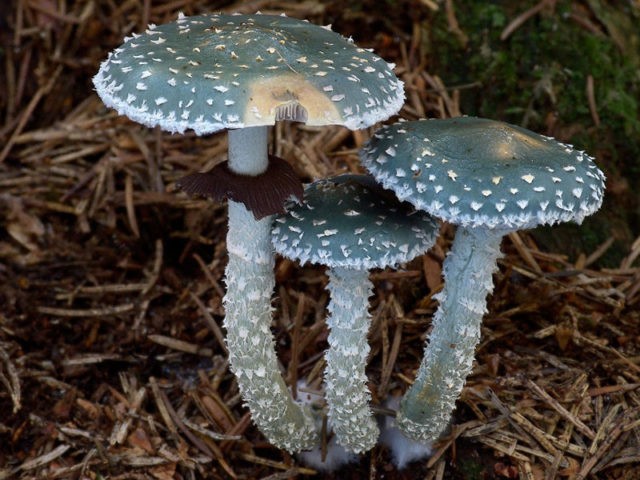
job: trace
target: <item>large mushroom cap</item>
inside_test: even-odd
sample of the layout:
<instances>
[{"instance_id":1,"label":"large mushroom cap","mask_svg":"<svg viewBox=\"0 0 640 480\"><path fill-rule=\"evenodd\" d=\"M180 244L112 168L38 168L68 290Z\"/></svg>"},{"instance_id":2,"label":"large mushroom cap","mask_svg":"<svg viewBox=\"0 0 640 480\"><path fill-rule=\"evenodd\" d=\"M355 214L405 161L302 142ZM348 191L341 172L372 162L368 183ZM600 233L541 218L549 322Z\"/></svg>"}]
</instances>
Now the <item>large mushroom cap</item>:
<instances>
[{"instance_id":1,"label":"large mushroom cap","mask_svg":"<svg viewBox=\"0 0 640 480\"><path fill-rule=\"evenodd\" d=\"M434 244L437 233L437 223L425 212L415 212L409 204L399 202L392 194L386 192L369 177L361 175L342 175L329 179L316 181L306 187L304 204L294 205L285 215L277 216L272 238L276 251L289 258L333 267L360 269L383 268L408 261L428 250Z\"/></svg>"},{"instance_id":2,"label":"large mushroom cap","mask_svg":"<svg viewBox=\"0 0 640 480\"><path fill-rule=\"evenodd\" d=\"M94 78L96 90L106 105L140 123L173 132L192 129L199 135L223 129L270 125L279 120L303 121L310 125L338 124L353 129L364 128L389 117L400 109L404 100L402 82L392 73L392 66L374 54L355 45L329 29L284 16L257 15L222 15L211 14L190 17L180 16L177 21L159 26L150 26L146 32L126 39L125 43L111 53Z\"/></svg>"},{"instance_id":3,"label":"large mushroom cap","mask_svg":"<svg viewBox=\"0 0 640 480\"><path fill-rule=\"evenodd\" d=\"M366 168L387 188L394 191L401 200L409 201L417 208L454 224L507 229L533 228L537 225L568 221L582 222L583 218L598 210L603 200L604 176L590 156L567 145L517 126L491 120L471 117L462 117L442 120L423 120L399 123L380 129L361 151L361 160Z\"/></svg>"}]
</instances>

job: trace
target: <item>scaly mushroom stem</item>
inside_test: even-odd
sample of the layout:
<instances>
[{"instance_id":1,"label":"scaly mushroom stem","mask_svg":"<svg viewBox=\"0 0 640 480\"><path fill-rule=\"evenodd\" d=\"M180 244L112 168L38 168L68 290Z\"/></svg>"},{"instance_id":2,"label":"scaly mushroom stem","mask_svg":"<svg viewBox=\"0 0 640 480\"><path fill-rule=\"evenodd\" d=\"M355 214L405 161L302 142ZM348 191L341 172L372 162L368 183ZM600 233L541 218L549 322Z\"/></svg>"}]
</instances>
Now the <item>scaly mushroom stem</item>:
<instances>
[{"instance_id":1,"label":"scaly mushroom stem","mask_svg":"<svg viewBox=\"0 0 640 480\"><path fill-rule=\"evenodd\" d=\"M271 331L272 313L271 299L275 284L274 273L274 251L271 242L272 215L258 221L241 203L229 201L229 223L227 239L229 258L226 270L225 322L230 365L237 378L241 394L252 414L253 419L268 440L278 447L294 452L312 448L318 441L311 414L294 402L280 372ZM254 127L229 131L229 167L238 174L257 175L267 168L267 127ZM262 167L254 168L249 159L263 158Z\"/></svg>"},{"instance_id":2,"label":"scaly mushroom stem","mask_svg":"<svg viewBox=\"0 0 640 480\"><path fill-rule=\"evenodd\" d=\"M500 244L505 231L482 228L471 228L459 227L451 250L444 263L444 290L437 296L440 305L433 319L433 329L414 383L402 400L397 420L400 429L409 437L426 442L434 442L447 426L456 401L462 391L466 378L471 371L477 345L480 339L480 329L483 315L486 311L486 296L493 291L492 274L497 270L497 259L501 256Z\"/></svg>"},{"instance_id":3,"label":"scaly mushroom stem","mask_svg":"<svg viewBox=\"0 0 640 480\"><path fill-rule=\"evenodd\" d=\"M365 368L370 349L367 338L370 324L370 316L368 312L368 299L372 293L372 286L366 269L361 270L334 267L328 271L329 280L328 289L330 293L329 314L327 321L330 329L328 340L330 347L325 354L326 363L325 376L326 399L329 407L329 416L338 444L355 453L361 453L374 447L380 432L369 406L371 395L368 389Z\"/></svg>"}]
</instances>

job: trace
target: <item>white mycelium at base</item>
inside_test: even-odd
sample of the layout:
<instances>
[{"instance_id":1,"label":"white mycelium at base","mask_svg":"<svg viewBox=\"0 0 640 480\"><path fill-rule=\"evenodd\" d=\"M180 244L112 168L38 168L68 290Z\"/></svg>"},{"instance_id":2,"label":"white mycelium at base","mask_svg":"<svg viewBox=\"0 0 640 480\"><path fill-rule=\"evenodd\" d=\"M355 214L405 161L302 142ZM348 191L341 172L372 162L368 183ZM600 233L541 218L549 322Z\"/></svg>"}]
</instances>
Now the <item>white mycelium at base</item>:
<instances>
[{"instance_id":1,"label":"white mycelium at base","mask_svg":"<svg viewBox=\"0 0 640 480\"><path fill-rule=\"evenodd\" d=\"M275 283L273 272L274 266L274 254L270 239L273 216L268 216L258 221L241 203L229 201L229 226L227 238L229 257L226 273L227 292L224 300L228 350L231 368L237 377L241 393L252 414L252 418L265 435L274 445L292 452L310 448L318 442L311 415L293 401L279 370L273 338L270 328L272 320L271 298ZM239 173L247 173L249 163L244 161L245 157L265 159L265 169L267 154L265 133L267 127L258 127L229 132L229 167Z\"/></svg>"},{"instance_id":2,"label":"white mycelium at base","mask_svg":"<svg viewBox=\"0 0 640 480\"><path fill-rule=\"evenodd\" d=\"M372 293L372 287L367 270L355 270L335 267L328 270L329 282L330 302L328 306L329 314L327 321L330 331L328 340L330 347L325 353L326 363L325 375L326 391L326 398L329 408L329 416L339 444L356 453L367 451L375 446L379 432L378 427L369 407L371 396L367 386L365 367L370 349L367 338L370 322L368 311L368 299Z\"/></svg>"},{"instance_id":3,"label":"white mycelium at base","mask_svg":"<svg viewBox=\"0 0 640 480\"><path fill-rule=\"evenodd\" d=\"M332 436L328 441L326 445L316 445L312 449L298 453L297 457L302 463L311 467L321 472L327 473L334 472L342 468L346 465L358 461L358 456L337 443L337 436ZM297 382L297 403L312 411L321 412L322 395L310 390L306 380L302 379ZM322 427L323 419L319 412L315 417L316 427L319 431ZM329 418L326 424L327 431L332 431L332 423Z\"/></svg>"},{"instance_id":4,"label":"white mycelium at base","mask_svg":"<svg viewBox=\"0 0 640 480\"><path fill-rule=\"evenodd\" d=\"M437 298L441 304L434 316L432 333L414 383L403 398L397 420L399 427L410 437L427 442L434 442L446 428L457 399L462 391L466 378L471 371L476 347L480 339L480 329L483 316L486 311L486 297L493 289L492 273L497 270L497 259L501 256L500 244L505 231L459 227L451 250L444 263L444 289Z\"/></svg>"},{"instance_id":5,"label":"white mycelium at base","mask_svg":"<svg viewBox=\"0 0 640 480\"><path fill-rule=\"evenodd\" d=\"M400 470L406 468L410 463L423 460L431 456L432 452L430 443L426 442L417 441L406 436L398 427L395 418L391 416L385 416L381 422L381 432L379 440L380 444L388 448L395 466ZM400 403L400 396L390 396L384 403L385 407L392 410L397 411Z\"/></svg>"}]
</instances>

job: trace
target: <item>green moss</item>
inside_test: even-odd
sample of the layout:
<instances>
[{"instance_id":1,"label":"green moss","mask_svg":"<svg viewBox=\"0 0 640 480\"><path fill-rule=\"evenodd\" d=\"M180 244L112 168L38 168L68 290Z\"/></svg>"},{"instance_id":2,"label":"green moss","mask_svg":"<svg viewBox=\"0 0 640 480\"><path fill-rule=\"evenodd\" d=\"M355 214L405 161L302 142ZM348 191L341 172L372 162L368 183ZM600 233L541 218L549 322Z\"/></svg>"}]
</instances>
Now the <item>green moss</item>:
<instances>
[{"instance_id":1,"label":"green moss","mask_svg":"<svg viewBox=\"0 0 640 480\"><path fill-rule=\"evenodd\" d=\"M588 255L593 252L613 235L617 239L605 253L597 260L597 265L606 268L615 268L619 266L621 260L629 251L625 246L632 242L634 238L628 234L626 225L619 217L603 211L597 213L593 216L588 218L580 225L573 223L567 223L550 226L540 227L530 232L539 247L548 251L561 252L567 255L570 261L575 261L581 253Z\"/></svg>"},{"instance_id":2,"label":"green moss","mask_svg":"<svg viewBox=\"0 0 640 480\"><path fill-rule=\"evenodd\" d=\"M631 55L640 39L640 9L627 5L602 4L597 0L585 0L592 7L577 11L571 0L559 0L554 9L546 9L531 17L516 29L504 41L499 36L514 18L538 4L538 0L515 2L507 0L483 2L475 0L456 0L456 17L464 36L452 34L444 9L425 20L424 30L428 37L425 47L430 72L438 74L448 87L476 84L476 88L467 88L460 91L461 111L465 114L497 119L524 126L540 133L551 134L595 155L599 164L615 184L624 176L631 186L624 199L618 198L616 203L626 205L626 211L614 213L631 231L640 225L640 199L635 192L640 190L640 55ZM589 77L593 79L595 103L600 121L596 126L589 104L587 86ZM576 15L586 18L599 32L586 28L575 19Z\"/></svg>"},{"instance_id":3,"label":"green moss","mask_svg":"<svg viewBox=\"0 0 640 480\"><path fill-rule=\"evenodd\" d=\"M593 124L586 92L587 79L590 75L594 81L596 103L601 122L601 134L592 135L592 144L596 144L610 132L615 132L614 138L615 144L625 144L630 153L640 156L640 74L630 57L623 55L612 39L604 34L597 35L587 30L571 18L571 1L559 1L554 12L542 12L532 17L517 29L505 40L500 39L501 32L511 20L538 2L532 1L522 2L461 0L455 3L461 30L469 37L466 45L449 31L446 15L441 12L434 16L431 23L429 52L433 65L432 70L439 74L449 86L480 82L480 88L462 91L462 110L467 114L497 118L541 131L545 130L549 115L557 116L557 121L567 125L578 124L588 129Z\"/></svg>"},{"instance_id":4,"label":"green moss","mask_svg":"<svg viewBox=\"0 0 640 480\"><path fill-rule=\"evenodd\" d=\"M487 478L487 470L480 460L472 457L464 457L458 462L457 467L461 479L466 480L481 480Z\"/></svg>"}]
</instances>

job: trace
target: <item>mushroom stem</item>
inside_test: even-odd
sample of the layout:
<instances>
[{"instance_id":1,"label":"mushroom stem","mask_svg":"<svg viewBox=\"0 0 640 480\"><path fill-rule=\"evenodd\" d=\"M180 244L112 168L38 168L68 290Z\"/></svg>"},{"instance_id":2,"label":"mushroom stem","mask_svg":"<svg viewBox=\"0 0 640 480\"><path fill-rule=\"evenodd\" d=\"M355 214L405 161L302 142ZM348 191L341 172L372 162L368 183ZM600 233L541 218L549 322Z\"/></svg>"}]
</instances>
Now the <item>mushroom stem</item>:
<instances>
[{"instance_id":1,"label":"mushroom stem","mask_svg":"<svg viewBox=\"0 0 640 480\"><path fill-rule=\"evenodd\" d=\"M400 429L409 437L426 442L434 442L446 428L457 399L460 395L466 379L472 368L476 347L480 339L480 329L483 315L486 311L486 296L493 291L492 275L497 269L497 260L501 255L500 246L505 230L459 227L450 252L444 263L444 288L437 297L440 305L433 318L433 328L415 381L402 400L397 420Z\"/></svg>"},{"instance_id":2,"label":"mushroom stem","mask_svg":"<svg viewBox=\"0 0 640 480\"><path fill-rule=\"evenodd\" d=\"M228 141L229 167L233 172L238 174L255 176L265 172L267 170L269 161L268 156L268 126L260 126L258 127L250 127L239 129L232 129L228 131Z\"/></svg>"},{"instance_id":3,"label":"mushroom stem","mask_svg":"<svg viewBox=\"0 0 640 480\"><path fill-rule=\"evenodd\" d=\"M272 214L257 221L253 214L240 203L229 201L228 209L229 223L227 238L229 258L226 270L225 322L230 365L237 378L241 394L251 412L255 422L272 444L292 452L309 449L317 444L317 436L311 414L294 402L280 372L271 330L272 314L271 299L275 284L274 273L274 251L271 241ZM240 130L229 131L229 164L237 173L260 174L247 167L246 157L264 159L265 170L268 162L267 155L266 126Z\"/></svg>"},{"instance_id":4,"label":"mushroom stem","mask_svg":"<svg viewBox=\"0 0 640 480\"><path fill-rule=\"evenodd\" d=\"M368 299L372 293L372 285L369 279L367 270L360 270L334 267L328 271L329 283L327 288L330 292L329 315L327 320L330 330L328 340L330 347L325 354L326 365L325 378L326 399L329 407L329 418L337 438L337 443L352 452L359 453L369 450L375 446L379 433L378 427L369 406L371 395L367 385L365 367L370 349L367 338L370 324L370 316L368 312Z\"/></svg>"}]
</instances>

